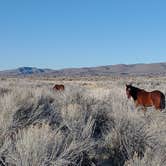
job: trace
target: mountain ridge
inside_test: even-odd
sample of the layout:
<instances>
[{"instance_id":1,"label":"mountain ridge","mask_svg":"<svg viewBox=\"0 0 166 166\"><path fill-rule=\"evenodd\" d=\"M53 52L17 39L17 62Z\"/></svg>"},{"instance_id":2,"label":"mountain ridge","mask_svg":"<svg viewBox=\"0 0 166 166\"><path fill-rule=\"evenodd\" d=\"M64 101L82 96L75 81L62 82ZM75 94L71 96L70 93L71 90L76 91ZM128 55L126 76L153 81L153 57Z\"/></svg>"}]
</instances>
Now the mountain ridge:
<instances>
[{"instance_id":1,"label":"mountain ridge","mask_svg":"<svg viewBox=\"0 0 166 166\"><path fill-rule=\"evenodd\" d=\"M136 64L123 64L111 65L92 67L70 68L66 68L57 70L51 69L45 69L33 67L20 67L15 69L0 71L0 76L13 76L17 77L22 76L54 76L52 77L61 76L100 76L123 75L129 76L134 75L138 76L149 75L165 75L166 77L166 62L162 62L164 63L154 63L146 64L142 63Z\"/></svg>"}]
</instances>

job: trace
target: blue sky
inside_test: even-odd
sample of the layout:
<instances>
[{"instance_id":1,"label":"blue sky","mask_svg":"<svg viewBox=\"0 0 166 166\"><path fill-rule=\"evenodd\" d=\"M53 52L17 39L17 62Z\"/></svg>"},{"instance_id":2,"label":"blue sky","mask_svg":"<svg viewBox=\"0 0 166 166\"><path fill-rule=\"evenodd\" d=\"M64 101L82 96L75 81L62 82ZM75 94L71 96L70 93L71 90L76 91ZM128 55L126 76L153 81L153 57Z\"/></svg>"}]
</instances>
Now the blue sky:
<instances>
[{"instance_id":1,"label":"blue sky","mask_svg":"<svg viewBox=\"0 0 166 166\"><path fill-rule=\"evenodd\" d=\"M72 67L95 66L117 64L147 63L156 62L166 62L166 0L5 0L0 2L0 70L14 68L22 66L31 66L43 68L51 68L56 69Z\"/></svg>"}]
</instances>

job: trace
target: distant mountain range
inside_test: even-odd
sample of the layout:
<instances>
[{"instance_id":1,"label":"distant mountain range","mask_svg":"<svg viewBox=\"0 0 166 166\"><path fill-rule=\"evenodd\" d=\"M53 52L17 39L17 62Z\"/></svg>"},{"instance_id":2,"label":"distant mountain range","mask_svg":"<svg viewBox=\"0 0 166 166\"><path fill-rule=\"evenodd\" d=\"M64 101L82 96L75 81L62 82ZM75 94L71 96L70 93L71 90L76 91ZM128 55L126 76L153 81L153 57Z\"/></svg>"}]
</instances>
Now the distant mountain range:
<instances>
[{"instance_id":1,"label":"distant mountain range","mask_svg":"<svg viewBox=\"0 0 166 166\"><path fill-rule=\"evenodd\" d=\"M134 75L138 76L153 75L162 75L166 76L166 62L165 63L161 63L141 64L137 64L127 65L123 64L113 65L104 66L94 67L74 68L63 69L59 70L47 69L42 69L31 67L22 67L15 69L10 70L0 71L0 76L3 77L9 76L13 77L26 76L48 76L52 77L65 76L83 76L81 77L88 76L119 76L129 76Z\"/></svg>"}]
</instances>

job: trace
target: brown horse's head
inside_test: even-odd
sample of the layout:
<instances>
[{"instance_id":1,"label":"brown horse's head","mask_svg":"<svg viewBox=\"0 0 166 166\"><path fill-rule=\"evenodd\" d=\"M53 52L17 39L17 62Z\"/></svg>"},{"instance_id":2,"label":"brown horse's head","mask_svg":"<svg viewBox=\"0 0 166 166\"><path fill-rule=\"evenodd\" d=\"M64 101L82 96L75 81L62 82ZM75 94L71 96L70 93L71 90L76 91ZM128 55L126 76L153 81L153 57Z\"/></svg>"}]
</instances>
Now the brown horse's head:
<instances>
[{"instance_id":1,"label":"brown horse's head","mask_svg":"<svg viewBox=\"0 0 166 166\"><path fill-rule=\"evenodd\" d=\"M131 94L132 86L131 84L127 85L126 83L126 92L128 99L131 98Z\"/></svg>"}]
</instances>

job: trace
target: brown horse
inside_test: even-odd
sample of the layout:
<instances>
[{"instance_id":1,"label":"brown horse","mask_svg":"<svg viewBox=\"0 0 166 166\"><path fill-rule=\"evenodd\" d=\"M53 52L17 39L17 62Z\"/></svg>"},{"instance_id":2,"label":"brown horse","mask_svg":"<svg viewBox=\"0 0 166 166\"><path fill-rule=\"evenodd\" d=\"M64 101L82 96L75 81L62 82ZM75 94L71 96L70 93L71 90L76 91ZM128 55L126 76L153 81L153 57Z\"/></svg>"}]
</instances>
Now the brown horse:
<instances>
[{"instance_id":1,"label":"brown horse","mask_svg":"<svg viewBox=\"0 0 166 166\"><path fill-rule=\"evenodd\" d=\"M142 110L146 111L147 107L149 107L154 106L156 110L158 110L163 111L161 110L165 108L165 97L163 93L157 90L156 90L149 92L146 91L133 86L130 84L131 85L126 85L126 93L128 98L131 98L132 97L135 103L136 108L137 107L139 106L143 106L144 109Z\"/></svg>"},{"instance_id":2,"label":"brown horse","mask_svg":"<svg viewBox=\"0 0 166 166\"><path fill-rule=\"evenodd\" d=\"M64 91L65 87L64 85L60 84L55 84L53 88L54 90L59 91Z\"/></svg>"}]
</instances>

